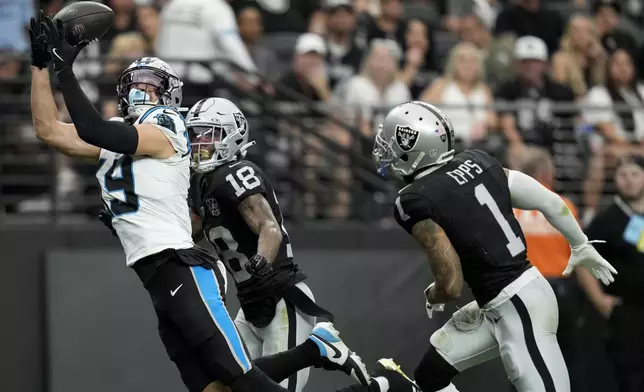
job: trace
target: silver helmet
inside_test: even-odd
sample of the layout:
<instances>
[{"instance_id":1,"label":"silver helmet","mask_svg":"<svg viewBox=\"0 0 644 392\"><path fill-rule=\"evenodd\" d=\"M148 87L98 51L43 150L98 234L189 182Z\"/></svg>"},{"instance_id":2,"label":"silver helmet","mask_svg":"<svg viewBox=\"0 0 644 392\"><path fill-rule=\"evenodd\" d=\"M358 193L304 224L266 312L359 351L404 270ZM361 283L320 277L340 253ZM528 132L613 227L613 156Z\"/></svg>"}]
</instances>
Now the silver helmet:
<instances>
[{"instance_id":1,"label":"silver helmet","mask_svg":"<svg viewBox=\"0 0 644 392\"><path fill-rule=\"evenodd\" d=\"M222 98L207 98L196 103L189 111L186 118L186 127L188 131L192 147L191 166L195 171L202 173L211 171L225 163L244 158L248 148L255 144L255 141L249 142L249 129L247 120L239 108L229 100Z\"/></svg>"},{"instance_id":2,"label":"silver helmet","mask_svg":"<svg viewBox=\"0 0 644 392\"><path fill-rule=\"evenodd\" d=\"M173 69L165 62L155 57L144 57L137 60L124 70L117 85L118 109L121 116L128 121L133 121L154 106L161 106L180 107L182 99L182 83ZM152 97L153 92L156 98Z\"/></svg>"},{"instance_id":3,"label":"silver helmet","mask_svg":"<svg viewBox=\"0 0 644 392\"><path fill-rule=\"evenodd\" d=\"M380 126L374 142L373 158L380 174L385 175L387 168L391 169L396 176L402 178L409 176L421 169L442 164L453 158L454 154L454 128L448 117L435 106L419 101L412 101L397 106L389 112Z\"/></svg>"}]
</instances>

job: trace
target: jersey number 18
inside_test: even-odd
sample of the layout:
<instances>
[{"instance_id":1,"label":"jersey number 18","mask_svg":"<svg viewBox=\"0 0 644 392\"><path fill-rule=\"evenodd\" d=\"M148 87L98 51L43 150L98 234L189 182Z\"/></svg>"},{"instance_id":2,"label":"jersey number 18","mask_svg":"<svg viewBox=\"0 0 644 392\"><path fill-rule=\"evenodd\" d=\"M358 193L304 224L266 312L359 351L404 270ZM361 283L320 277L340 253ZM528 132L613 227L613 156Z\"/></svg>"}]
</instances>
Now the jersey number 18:
<instances>
[{"instance_id":1,"label":"jersey number 18","mask_svg":"<svg viewBox=\"0 0 644 392\"><path fill-rule=\"evenodd\" d=\"M255 172L252 167L245 166L238 169L235 173L236 178L232 174L228 174L225 178L227 182L229 182L235 191L235 195L239 197L244 194L247 190L251 190L255 188L261 184L260 180L255 174ZM242 186L238 185L241 181ZM239 181L238 183L237 178Z\"/></svg>"}]
</instances>

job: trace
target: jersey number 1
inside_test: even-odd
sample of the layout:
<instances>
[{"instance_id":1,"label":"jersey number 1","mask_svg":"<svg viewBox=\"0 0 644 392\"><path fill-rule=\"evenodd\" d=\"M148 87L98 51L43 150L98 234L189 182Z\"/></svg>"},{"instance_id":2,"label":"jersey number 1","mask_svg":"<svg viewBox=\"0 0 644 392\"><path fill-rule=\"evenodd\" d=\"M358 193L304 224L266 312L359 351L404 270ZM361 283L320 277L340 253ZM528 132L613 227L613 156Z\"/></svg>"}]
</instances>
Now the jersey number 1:
<instances>
[{"instance_id":1,"label":"jersey number 1","mask_svg":"<svg viewBox=\"0 0 644 392\"><path fill-rule=\"evenodd\" d=\"M241 182L242 186L240 186L238 182L232 174L228 174L225 178L232 186L235 191L235 196L239 197L244 194L247 190L251 190L255 188L260 185L260 181L252 167L245 166L238 169L235 174L237 178Z\"/></svg>"},{"instance_id":2,"label":"jersey number 1","mask_svg":"<svg viewBox=\"0 0 644 392\"><path fill-rule=\"evenodd\" d=\"M139 208L139 199L135 192L134 185L134 178L132 165L133 161L132 156L124 155L117 160L115 160L110 169L106 172L104 182L106 190L111 193L114 192L123 191L125 201L114 199L110 201L110 210L115 217L124 214L137 212ZM115 171L120 167L121 171L121 176L115 176Z\"/></svg>"},{"instance_id":3,"label":"jersey number 1","mask_svg":"<svg viewBox=\"0 0 644 392\"><path fill-rule=\"evenodd\" d=\"M508 240L507 249L513 257L521 253L526 249L524 244L520 237L516 236L510 225L501 212L497 204L487 189L484 184L480 184L475 187L475 196L481 205L485 205L490 210L498 224L499 224L504 234Z\"/></svg>"}]
</instances>

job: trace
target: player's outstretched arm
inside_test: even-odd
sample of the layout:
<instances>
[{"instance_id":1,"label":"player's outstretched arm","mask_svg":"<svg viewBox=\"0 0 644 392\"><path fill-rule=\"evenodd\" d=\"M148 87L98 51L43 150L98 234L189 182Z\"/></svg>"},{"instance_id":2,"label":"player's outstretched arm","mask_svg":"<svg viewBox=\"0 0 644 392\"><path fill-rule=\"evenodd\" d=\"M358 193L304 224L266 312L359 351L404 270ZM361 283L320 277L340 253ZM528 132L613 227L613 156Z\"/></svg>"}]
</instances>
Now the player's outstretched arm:
<instances>
[{"instance_id":1,"label":"player's outstretched arm","mask_svg":"<svg viewBox=\"0 0 644 392\"><path fill-rule=\"evenodd\" d=\"M444 303L450 300L458 298L461 293L463 285L463 278L460 260L458 255L446 234L440 226L430 219L425 219L414 224L412 228L411 234L423 248L428 257L429 262L435 282L427 294L427 299L429 303L434 304Z\"/></svg>"},{"instance_id":2,"label":"player's outstretched arm","mask_svg":"<svg viewBox=\"0 0 644 392\"><path fill-rule=\"evenodd\" d=\"M73 124L67 124L57 120L57 110L51 89L49 75L46 69L41 70L32 66L31 108L32 112L32 119L36 135L39 139L43 141L65 155L77 157L85 157L98 159L100 152L100 148L89 144L80 139Z\"/></svg>"},{"instance_id":3,"label":"player's outstretched arm","mask_svg":"<svg viewBox=\"0 0 644 392\"><path fill-rule=\"evenodd\" d=\"M72 69L72 64L82 47L72 47L67 42L62 24L57 24L50 18L46 18L43 24L46 38L51 50L54 69L60 84L60 88L72 120L74 124L79 138L88 144L114 152L131 155L142 155L157 158L168 158L176 153L170 141L157 126L149 124L142 124L135 126L126 123L104 120L80 87Z\"/></svg>"},{"instance_id":4,"label":"player's outstretched arm","mask_svg":"<svg viewBox=\"0 0 644 392\"><path fill-rule=\"evenodd\" d=\"M259 236L257 250L257 254L265 258L271 263L275 260L281 244L283 235L280 226L277 221L267 200L263 194L253 194L242 201L239 206L238 210L249 227L253 232Z\"/></svg>"},{"instance_id":5,"label":"player's outstretched arm","mask_svg":"<svg viewBox=\"0 0 644 392\"><path fill-rule=\"evenodd\" d=\"M562 198L542 185L530 176L520 172L505 169L508 179L508 183L513 207L526 210L538 210L545 216L549 223L559 231L567 240L571 247L571 255L567 266L563 273L564 277L571 274L575 267L580 265L586 268L595 278L600 279L606 286L615 280L613 275L618 273L614 267L597 252L583 232L574 216Z\"/></svg>"},{"instance_id":6,"label":"player's outstretched arm","mask_svg":"<svg viewBox=\"0 0 644 392\"><path fill-rule=\"evenodd\" d=\"M516 208L526 210L539 210L554 227L563 234L572 247L580 246L588 242L588 239L583 232L573 214L560 196L546 188L533 178L521 172L512 170L504 169L508 178L508 186L510 190L512 205Z\"/></svg>"}]
</instances>

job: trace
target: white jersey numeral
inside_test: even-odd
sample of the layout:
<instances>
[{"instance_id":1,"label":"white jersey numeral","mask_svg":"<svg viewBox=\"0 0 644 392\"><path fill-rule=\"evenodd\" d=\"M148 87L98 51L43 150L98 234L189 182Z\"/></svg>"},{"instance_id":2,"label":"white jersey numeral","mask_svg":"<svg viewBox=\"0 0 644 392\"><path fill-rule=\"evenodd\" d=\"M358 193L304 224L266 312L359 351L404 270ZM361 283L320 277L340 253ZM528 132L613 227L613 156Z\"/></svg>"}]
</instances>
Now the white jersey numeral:
<instances>
[{"instance_id":1,"label":"white jersey numeral","mask_svg":"<svg viewBox=\"0 0 644 392\"><path fill-rule=\"evenodd\" d=\"M235 174L237 178L241 182L242 186L239 185L239 183L232 174L228 174L225 178L231 185L235 191L235 195L238 197L244 194L247 190L251 190L255 188L260 185L261 181L255 174L255 172L252 167L245 166L237 170Z\"/></svg>"},{"instance_id":2,"label":"white jersey numeral","mask_svg":"<svg viewBox=\"0 0 644 392\"><path fill-rule=\"evenodd\" d=\"M484 184L480 184L475 187L475 196L481 205L485 205L491 212L508 240L507 249L513 257L523 252L526 248L521 238L514 233L510 225L501 212L497 204L487 189Z\"/></svg>"},{"instance_id":3,"label":"white jersey numeral","mask_svg":"<svg viewBox=\"0 0 644 392\"><path fill-rule=\"evenodd\" d=\"M400 197L397 197L395 201L395 205L397 209L399 214L402 221L407 221L410 217L409 215L405 213L403 209L401 204Z\"/></svg>"},{"instance_id":4,"label":"white jersey numeral","mask_svg":"<svg viewBox=\"0 0 644 392\"><path fill-rule=\"evenodd\" d=\"M233 237L231 232L226 228L222 226L218 226L208 230L208 239L214 246L218 254L227 266L235 276L235 280L239 282L250 277L245 270L248 259L246 255L237 251L239 244Z\"/></svg>"}]
</instances>

